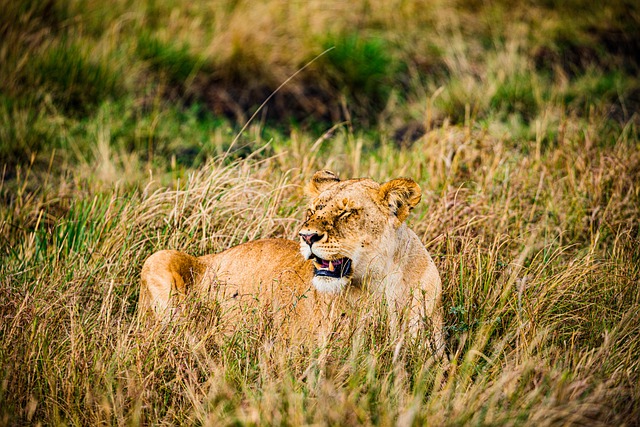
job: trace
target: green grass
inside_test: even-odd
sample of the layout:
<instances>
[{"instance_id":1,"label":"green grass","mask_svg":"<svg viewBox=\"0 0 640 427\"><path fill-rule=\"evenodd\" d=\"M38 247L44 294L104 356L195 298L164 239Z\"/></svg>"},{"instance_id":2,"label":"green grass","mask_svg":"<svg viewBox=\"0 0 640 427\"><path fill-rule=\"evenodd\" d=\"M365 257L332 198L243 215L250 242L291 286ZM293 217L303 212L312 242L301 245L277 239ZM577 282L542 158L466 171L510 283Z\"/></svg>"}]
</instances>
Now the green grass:
<instances>
[{"instance_id":1,"label":"green grass","mask_svg":"<svg viewBox=\"0 0 640 427\"><path fill-rule=\"evenodd\" d=\"M447 2L427 5L411 1L341 4L275 2L196 2L188 6L172 0L141 3L55 0L44 2L9 2L0 7L0 199L0 424L85 425L103 424L296 425L636 425L640 415L640 227L640 123L638 114L637 7L620 1L597 7L583 2ZM236 325L221 324L218 313L194 300L187 319L166 325L141 324L137 316L140 268L155 250L170 248L200 255L262 237L295 237L306 204L302 188L316 169L337 170L342 177L369 176L381 181L400 176L414 177L423 190L423 199L408 220L433 256L443 279L447 361L435 360L416 343L391 331L384 305L371 300L351 309L329 339L310 338L302 344L281 336L275 315L266 311L247 312ZM248 117L283 82L328 47L334 47L286 84L238 136ZM409 141L394 141L396 131L410 123L418 130Z\"/></svg>"},{"instance_id":2,"label":"green grass","mask_svg":"<svg viewBox=\"0 0 640 427\"><path fill-rule=\"evenodd\" d=\"M190 54L187 46L176 47L168 43L164 43L148 33L142 33L137 44L137 53L141 59L149 63L151 69L160 73L172 85L180 85L192 81L197 74L204 65L204 61Z\"/></svg>"},{"instance_id":3,"label":"green grass","mask_svg":"<svg viewBox=\"0 0 640 427\"><path fill-rule=\"evenodd\" d=\"M397 64L389 54L390 49L386 45L385 40L375 36L366 38L352 34L345 36L329 36L324 43L324 49L332 49L318 62L319 73L328 75L331 84L337 87L346 98L347 105L351 106L357 117L375 117L385 106L393 87L400 84L399 78L402 66Z\"/></svg>"}]
</instances>

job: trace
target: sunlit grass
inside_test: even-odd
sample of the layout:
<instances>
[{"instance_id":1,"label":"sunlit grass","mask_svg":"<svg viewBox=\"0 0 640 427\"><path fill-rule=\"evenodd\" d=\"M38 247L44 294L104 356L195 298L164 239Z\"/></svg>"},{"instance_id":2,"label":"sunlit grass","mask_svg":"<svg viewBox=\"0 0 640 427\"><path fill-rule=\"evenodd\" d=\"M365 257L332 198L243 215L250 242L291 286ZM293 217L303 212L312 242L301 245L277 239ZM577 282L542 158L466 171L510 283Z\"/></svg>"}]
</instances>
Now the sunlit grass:
<instances>
[{"instance_id":1,"label":"sunlit grass","mask_svg":"<svg viewBox=\"0 0 640 427\"><path fill-rule=\"evenodd\" d=\"M629 53L636 34L634 7L615 2L598 8L571 3L515 6L510 2L431 3L391 1L383 5L312 2L197 2L188 5L170 0L143 3L74 1L12 2L1 8L0 95L0 424L404 425L633 424L640 418L640 250L640 159L637 64ZM436 360L417 342L390 330L385 308L373 300L350 308L332 335L299 341L285 335L271 312L247 312L237 324L222 324L212 307L193 301L185 320L153 325L137 317L140 267L155 250L171 248L201 255L263 237L295 238L306 205L302 188L316 169L336 170L342 177L369 176L379 181L407 175L420 183L424 197L407 221L431 252L443 279L447 360ZM236 140L238 130L272 91L326 49L331 47L268 102ZM416 129L409 141L395 141L396 130L411 122Z\"/></svg>"},{"instance_id":2,"label":"sunlit grass","mask_svg":"<svg viewBox=\"0 0 640 427\"><path fill-rule=\"evenodd\" d=\"M97 182L73 190L76 201L58 202L60 190L50 189L23 195L3 217L3 234L7 242L2 269L5 296L2 357L5 376L3 399L7 420L23 419L91 423L106 421L190 423L251 422L270 424L275 422L385 424L404 419L442 423L501 423L512 421L620 419L637 414L635 377L638 371L637 317L638 301L637 237L627 224L638 214L637 194L632 191L638 156L627 154L628 141L604 152L598 149L577 153L571 144L563 144L532 158L500 141L451 129L425 138L423 146L401 151L386 144L368 154L360 137L346 133L336 135L327 154L305 153L315 169L329 165L348 174L357 166L359 174L385 178L414 172L426 194L409 221L433 253L444 280L448 363L434 361L407 342L402 346L388 331L383 309L354 312L335 341L316 341L302 347L276 339L267 313L250 315L231 335L219 336L214 325L200 330L197 346L186 323L157 329L137 323L135 309L140 265L153 250L170 247L198 254L214 252L246 240L272 236L293 237L300 220L301 186L309 176L280 156L230 163L217 160L165 186L148 178L137 188L110 189ZM615 158L629 166L620 173L607 173L600 165ZM556 158L571 157L578 165L569 176L558 166ZM192 315L206 320L207 312Z\"/></svg>"}]
</instances>

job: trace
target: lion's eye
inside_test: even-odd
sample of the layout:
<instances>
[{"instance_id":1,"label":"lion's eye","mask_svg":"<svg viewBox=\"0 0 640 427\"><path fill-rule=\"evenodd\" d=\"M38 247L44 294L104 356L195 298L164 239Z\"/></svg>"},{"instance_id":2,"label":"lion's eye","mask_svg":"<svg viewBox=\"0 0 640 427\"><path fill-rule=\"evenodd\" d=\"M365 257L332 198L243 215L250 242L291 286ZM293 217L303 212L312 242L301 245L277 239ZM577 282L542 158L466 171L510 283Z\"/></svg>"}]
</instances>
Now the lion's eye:
<instances>
[{"instance_id":1,"label":"lion's eye","mask_svg":"<svg viewBox=\"0 0 640 427\"><path fill-rule=\"evenodd\" d=\"M346 211L342 211L338 216L338 218L345 218L351 215L352 211L350 210L344 210Z\"/></svg>"}]
</instances>

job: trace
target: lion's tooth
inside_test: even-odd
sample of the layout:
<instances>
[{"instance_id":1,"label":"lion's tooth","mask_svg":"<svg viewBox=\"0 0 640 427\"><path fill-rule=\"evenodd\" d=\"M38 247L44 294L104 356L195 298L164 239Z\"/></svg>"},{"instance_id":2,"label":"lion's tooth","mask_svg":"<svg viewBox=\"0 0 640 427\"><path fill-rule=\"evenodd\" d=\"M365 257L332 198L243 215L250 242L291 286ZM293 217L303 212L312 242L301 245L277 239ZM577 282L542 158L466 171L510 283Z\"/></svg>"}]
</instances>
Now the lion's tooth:
<instances>
[{"instance_id":1,"label":"lion's tooth","mask_svg":"<svg viewBox=\"0 0 640 427\"><path fill-rule=\"evenodd\" d=\"M314 259L313 262L314 265L316 269L321 269L322 267L323 266Z\"/></svg>"},{"instance_id":2,"label":"lion's tooth","mask_svg":"<svg viewBox=\"0 0 640 427\"><path fill-rule=\"evenodd\" d=\"M333 261L329 261L329 271L333 272L334 270L335 272L335 268L332 262Z\"/></svg>"}]
</instances>

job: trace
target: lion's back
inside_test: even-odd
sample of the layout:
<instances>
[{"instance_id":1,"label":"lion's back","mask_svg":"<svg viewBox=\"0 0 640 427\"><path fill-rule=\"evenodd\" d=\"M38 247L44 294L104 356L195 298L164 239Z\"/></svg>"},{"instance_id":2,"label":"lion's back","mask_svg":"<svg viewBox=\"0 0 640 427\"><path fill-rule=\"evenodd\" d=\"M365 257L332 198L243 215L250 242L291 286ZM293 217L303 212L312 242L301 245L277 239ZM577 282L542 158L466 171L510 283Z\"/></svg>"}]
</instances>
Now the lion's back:
<instances>
[{"instance_id":1,"label":"lion's back","mask_svg":"<svg viewBox=\"0 0 640 427\"><path fill-rule=\"evenodd\" d=\"M311 263L305 260L300 253L298 242L286 239L262 239L238 245L216 254L203 256L198 259L208 266L208 274L218 282L238 287L239 291L246 294L256 294L264 293L267 288L275 286L282 287L289 289L303 290L307 288L313 274L313 269Z\"/></svg>"}]
</instances>

